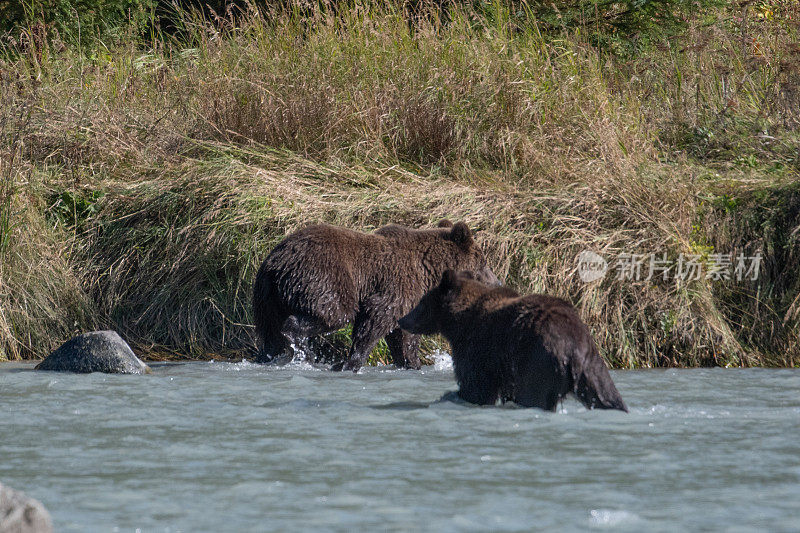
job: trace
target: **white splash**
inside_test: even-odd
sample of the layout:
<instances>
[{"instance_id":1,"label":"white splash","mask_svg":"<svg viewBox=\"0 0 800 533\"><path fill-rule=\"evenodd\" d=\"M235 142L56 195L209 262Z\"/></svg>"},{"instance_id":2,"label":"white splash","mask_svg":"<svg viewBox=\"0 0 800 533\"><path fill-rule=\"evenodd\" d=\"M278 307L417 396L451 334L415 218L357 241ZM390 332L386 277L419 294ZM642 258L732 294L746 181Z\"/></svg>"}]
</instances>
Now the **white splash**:
<instances>
[{"instance_id":1,"label":"white splash","mask_svg":"<svg viewBox=\"0 0 800 533\"><path fill-rule=\"evenodd\" d=\"M221 370L231 372L239 372L243 370L249 370L256 369L262 366L251 362L247 360L243 360L239 362L235 363L229 362L220 362L212 360L208 363L211 365L217 365Z\"/></svg>"},{"instance_id":2,"label":"white splash","mask_svg":"<svg viewBox=\"0 0 800 533\"><path fill-rule=\"evenodd\" d=\"M590 511L590 520L592 524L603 526L612 527L638 520L639 517L635 514L624 510L619 510L599 509Z\"/></svg>"},{"instance_id":3,"label":"white splash","mask_svg":"<svg viewBox=\"0 0 800 533\"><path fill-rule=\"evenodd\" d=\"M303 370L314 370L318 371L322 369L316 367L311 363L304 358L306 357L299 357L297 356L285 366L285 368L289 368Z\"/></svg>"},{"instance_id":4,"label":"white splash","mask_svg":"<svg viewBox=\"0 0 800 533\"><path fill-rule=\"evenodd\" d=\"M437 351L433 353L434 363L433 367L435 371L448 371L453 369L453 363L451 355L445 352L441 351Z\"/></svg>"}]
</instances>

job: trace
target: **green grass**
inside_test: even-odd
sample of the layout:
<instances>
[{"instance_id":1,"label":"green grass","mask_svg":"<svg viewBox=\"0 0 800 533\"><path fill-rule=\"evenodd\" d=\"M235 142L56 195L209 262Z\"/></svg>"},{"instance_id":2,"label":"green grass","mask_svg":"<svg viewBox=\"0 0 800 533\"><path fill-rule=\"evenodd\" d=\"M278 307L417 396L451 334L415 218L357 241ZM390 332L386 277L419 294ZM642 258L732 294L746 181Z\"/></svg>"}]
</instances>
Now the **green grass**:
<instances>
[{"instance_id":1,"label":"green grass","mask_svg":"<svg viewBox=\"0 0 800 533\"><path fill-rule=\"evenodd\" d=\"M274 21L256 13L222 29L194 18L183 37L142 41L129 32L116 41L83 47L58 42L6 45L0 54L0 359L41 357L76 332L98 327L113 327L149 356L237 356L252 346L250 290L259 263L284 235L310 222L321 221L368 230L393 221L420 227L448 217L474 227L496 273L515 289L563 296L574 302L593 331L607 360L616 367L798 365L800 325L798 178L800 73L796 18L778 11L770 20L718 9L714 19L689 20L684 34L666 41L655 35L633 53L618 55L597 49L580 27L543 33L536 20L493 14L491 24L479 14L456 9L448 27L420 26L412 34L400 13L373 7L304 23L287 16ZM576 255L587 248L611 258L622 252L641 253L762 253L765 267L758 282L635 282L615 279L613 271L601 282L585 284L576 277Z\"/></svg>"}]
</instances>

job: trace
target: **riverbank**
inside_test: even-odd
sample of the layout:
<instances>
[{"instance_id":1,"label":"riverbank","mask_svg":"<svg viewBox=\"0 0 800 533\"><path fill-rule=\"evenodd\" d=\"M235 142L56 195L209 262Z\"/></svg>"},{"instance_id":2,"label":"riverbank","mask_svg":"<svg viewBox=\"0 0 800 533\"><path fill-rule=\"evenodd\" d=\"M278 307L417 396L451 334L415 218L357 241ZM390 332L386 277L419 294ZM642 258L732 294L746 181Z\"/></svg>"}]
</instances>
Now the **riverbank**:
<instances>
[{"instance_id":1,"label":"riverbank","mask_svg":"<svg viewBox=\"0 0 800 533\"><path fill-rule=\"evenodd\" d=\"M447 217L476 227L496 273L518 290L560 295L575 303L594 333L608 364L620 368L664 366L796 366L800 360L800 132L800 63L796 19L716 12L716 18L690 20L677 38L648 43L625 55L599 50L576 29L544 36L535 22L501 17L480 23L474 14L456 12L448 28L418 27L412 34L402 16L378 9L318 20L312 28L287 18L278 23L254 15L226 29L198 21L187 36L152 41L133 35L84 47L31 31L3 47L0 63L0 360L41 357L79 331L116 328L139 353L156 357L241 357L252 345L250 290L259 263L282 237L305 224L320 221L368 230L393 221L419 227ZM576 256L591 249L610 262L605 277L587 284L579 278ZM691 257L704 269L700 279L676 279L677 261ZM625 253L646 256L639 279L623 279ZM666 276L647 277L651 253L675 266ZM735 270L737 257L761 259L758 277ZM724 258L731 253L730 280L705 278Z\"/></svg>"}]
</instances>

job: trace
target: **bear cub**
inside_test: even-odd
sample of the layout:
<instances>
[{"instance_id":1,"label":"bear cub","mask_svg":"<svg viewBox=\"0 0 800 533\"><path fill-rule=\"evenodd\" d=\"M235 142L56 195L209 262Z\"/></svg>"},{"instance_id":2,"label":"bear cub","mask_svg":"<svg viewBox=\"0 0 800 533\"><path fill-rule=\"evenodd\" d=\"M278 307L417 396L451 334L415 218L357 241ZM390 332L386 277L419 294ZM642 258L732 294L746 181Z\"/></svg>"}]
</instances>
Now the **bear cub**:
<instances>
[{"instance_id":1,"label":"bear cub","mask_svg":"<svg viewBox=\"0 0 800 533\"><path fill-rule=\"evenodd\" d=\"M483 405L493 405L498 401L512 401L520 405L554 411L559 401L571 392L588 408L618 409L627 412L627 408L612 380L587 327L579 317L574 307L565 300L544 295L521 296L507 287L491 287L479 282L471 273L448 270L443 274L440 284L427 293L411 312L399 320L399 327L415 335L441 333L451 344L455 375L459 386L459 397L468 402Z\"/></svg>"}]
</instances>

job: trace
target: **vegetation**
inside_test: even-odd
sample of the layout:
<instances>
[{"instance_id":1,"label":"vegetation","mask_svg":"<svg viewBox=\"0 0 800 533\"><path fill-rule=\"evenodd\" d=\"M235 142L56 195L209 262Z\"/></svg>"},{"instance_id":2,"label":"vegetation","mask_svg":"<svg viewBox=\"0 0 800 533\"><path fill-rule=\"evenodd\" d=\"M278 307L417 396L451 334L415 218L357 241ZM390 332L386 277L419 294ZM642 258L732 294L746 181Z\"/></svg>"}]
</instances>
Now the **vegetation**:
<instances>
[{"instance_id":1,"label":"vegetation","mask_svg":"<svg viewBox=\"0 0 800 533\"><path fill-rule=\"evenodd\" d=\"M418 226L444 219L465 220L476 229L496 273L521 291L554 293L575 302L613 367L797 365L800 361L800 47L798 2L773 0L740 7L671 3L670 24L659 23L648 10L624 11L625 2L570 10L519 3L453 7L445 25L435 15L409 24L401 10L376 3L323 12L245 10L224 18L204 17L199 12L177 11L180 31L165 35L128 17L89 41L30 16L3 37L0 74L0 359L41 357L77 331L113 327L149 356L240 356L252 346L250 292L257 265L285 234L315 220L368 230L393 221ZM723 253L763 257L758 280L618 279L614 258L624 253L697 256L707 271ZM612 262L604 279L584 284L577 275L576 255L589 248Z\"/></svg>"}]
</instances>

